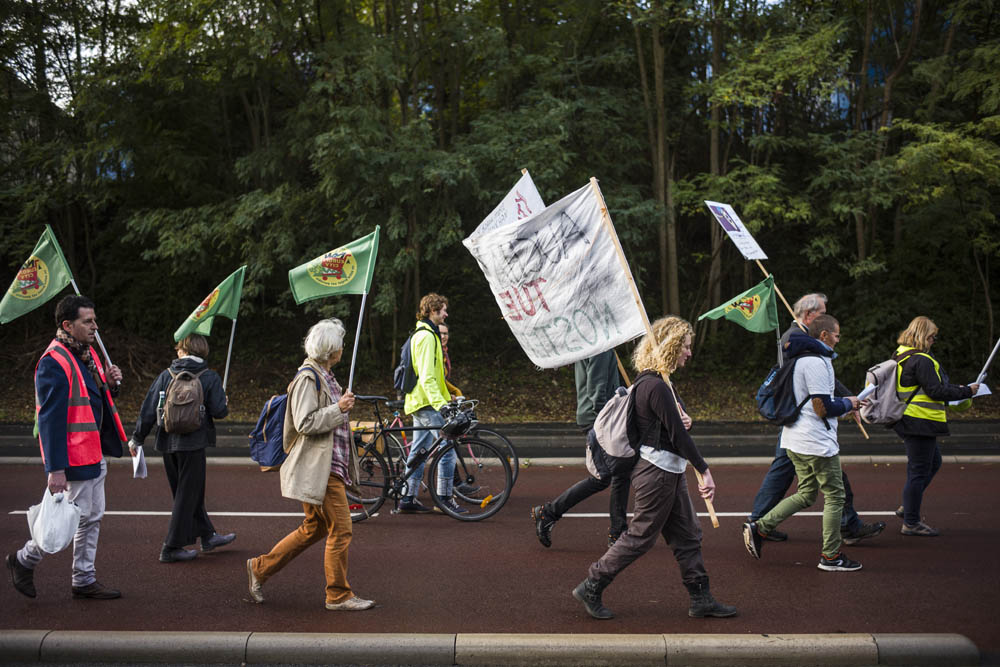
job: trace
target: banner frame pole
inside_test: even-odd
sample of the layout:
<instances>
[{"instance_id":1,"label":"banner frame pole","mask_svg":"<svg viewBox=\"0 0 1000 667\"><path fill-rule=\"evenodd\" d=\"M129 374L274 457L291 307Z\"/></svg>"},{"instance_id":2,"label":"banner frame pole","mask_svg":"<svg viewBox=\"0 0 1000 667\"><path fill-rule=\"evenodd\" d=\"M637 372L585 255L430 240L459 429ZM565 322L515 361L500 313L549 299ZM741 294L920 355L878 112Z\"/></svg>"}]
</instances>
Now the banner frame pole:
<instances>
[{"instance_id":1,"label":"banner frame pole","mask_svg":"<svg viewBox=\"0 0 1000 667\"><path fill-rule=\"evenodd\" d=\"M356 360L360 339L360 335L368 292L364 292L362 295L362 301L358 319L358 323L354 346L347 390L348 392L352 391L355 368Z\"/></svg>"},{"instance_id":2,"label":"banner frame pole","mask_svg":"<svg viewBox=\"0 0 1000 667\"><path fill-rule=\"evenodd\" d=\"M113 364L109 356L105 346L100 336L99 331L95 332L95 337L99 347L104 356L107 366L110 368ZM81 296L81 293L75 281L75 278L71 277L71 284L77 296Z\"/></svg>"},{"instance_id":3,"label":"banner frame pole","mask_svg":"<svg viewBox=\"0 0 1000 667\"><path fill-rule=\"evenodd\" d=\"M222 386L224 391L225 391L227 384L230 366L231 355L233 347L235 333L235 329L237 320L233 318L232 323L231 332L228 349L223 381Z\"/></svg>"},{"instance_id":4,"label":"banner frame pole","mask_svg":"<svg viewBox=\"0 0 1000 667\"><path fill-rule=\"evenodd\" d=\"M1000 338L998 338L997 342L994 347L983 368L980 373L977 377L976 383L982 383L985 378L987 371L989 367L992 363L997 353L1000 348Z\"/></svg>"},{"instance_id":5,"label":"banner frame pole","mask_svg":"<svg viewBox=\"0 0 1000 667\"><path fill-rule=\"evenodd\" d=\"M627 373L623 363L616 349L615 353L615 357L617 362L618 368L622 378L625 382L626 386L630 386L632 384Z\"/></svg>"},{"instance_id":6,"label":"banner frame pole","mask_svg":"<svg viewBox=\"0 0 1000 667\"><path fill-rule=\"evenodd\" d=\"M774 289L791 315L795 319L794 311L778 287L775 282ZM758 258L757 260L754 260L766 278L771 276Z\"/></svg>"}]
</instances>

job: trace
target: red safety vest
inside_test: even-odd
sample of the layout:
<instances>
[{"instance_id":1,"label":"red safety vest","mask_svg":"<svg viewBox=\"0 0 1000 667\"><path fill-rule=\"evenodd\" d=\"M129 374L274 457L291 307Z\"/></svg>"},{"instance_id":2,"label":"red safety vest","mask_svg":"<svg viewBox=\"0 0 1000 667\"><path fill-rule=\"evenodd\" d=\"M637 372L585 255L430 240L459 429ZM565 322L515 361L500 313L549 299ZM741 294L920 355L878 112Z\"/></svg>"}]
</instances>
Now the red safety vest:
<instances>
[{"instance_id":1,"label":"red safety vest","mask_svg":"<svg viewBox=\"0 0 1000 667\"><path fill-rule=\"evenodd\" d=\"M78 361L69 349L54 338L38 362L50 355L60 365L66 375L69 388L69 397L67 417L67 451L69 466L74 467L91 465L101 461L102 453L100 437L83 373ZM100 360L91 346L90 352L104 387L105 396L111 411L119 438L123 444L127 439L116 407L107 386L107 381ZM36 421L41 408L36 391ZM39 442L44 463L44 448L39 434Z\"/></svg>"}]
</instances>

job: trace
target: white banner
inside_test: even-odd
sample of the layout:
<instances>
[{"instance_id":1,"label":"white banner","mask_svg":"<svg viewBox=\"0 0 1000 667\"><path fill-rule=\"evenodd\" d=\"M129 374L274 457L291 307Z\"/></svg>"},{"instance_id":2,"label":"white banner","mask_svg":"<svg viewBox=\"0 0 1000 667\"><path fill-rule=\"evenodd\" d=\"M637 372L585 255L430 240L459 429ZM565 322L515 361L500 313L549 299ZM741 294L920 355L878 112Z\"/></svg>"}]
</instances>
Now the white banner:
<instances>
[{"instance_id":1,"label":"white banner","mask_svg":"<svg viewBox=\"0 0 1000 667\"><path fill-rule=\"evenodd\" d=\"M471 239L477 238L483 234L505 225L528 217L543 210L545 206L528 172L525 170L524 174L496 208L489 214L469 237Z\"/></svg>"},{"instance_id":2,"label":"white banner","mask_svg":"<svg viewBox=\"0 0 1000 667\"><path fill-rule=\"evenodd\" d=\"M735 211L730 205L711 201L704 201L716 219L746 259L751 260L758 260L769 259L746 228Z\"/></svg>"},{"instance_id":3,"label":"white banner","mask_svg":"<svg viewBox=\"0 0 1000 667\"><path fill-rule=\"evenodd\" d=\"M560 367L613 348L645 333L644 313L633 292L630 273L618 254L613 228L603 221L601 208L595 188L589 184L531 217L464 240L465 245L477 260L487 279L501 312L519 343L533 363L542 368Z\"/></svg>"}]
</instances>

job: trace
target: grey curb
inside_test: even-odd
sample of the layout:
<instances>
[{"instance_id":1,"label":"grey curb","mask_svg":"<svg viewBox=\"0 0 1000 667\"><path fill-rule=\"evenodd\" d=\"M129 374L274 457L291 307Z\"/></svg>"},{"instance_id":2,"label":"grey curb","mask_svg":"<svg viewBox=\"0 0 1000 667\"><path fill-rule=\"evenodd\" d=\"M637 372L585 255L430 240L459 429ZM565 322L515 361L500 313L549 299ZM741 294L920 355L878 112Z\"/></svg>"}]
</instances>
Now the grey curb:
<instances>
[{"instance_id":1,"label":"grey curb","mask_svg":"<svg viewBox=\"0 0 1000 667\"><path fill-rule=\"evenodd\" d=\"M350 634L214 632L127 632L99 633L79 631L11 630L0 632L0 662L60 662L248 664L331 664L516 665L804 665L869 665L969 666L980 664L979 650L967 637L957 634L777 634L759 635L681 634L618 635L608 634Z\"/></svg>"}]
</instances>

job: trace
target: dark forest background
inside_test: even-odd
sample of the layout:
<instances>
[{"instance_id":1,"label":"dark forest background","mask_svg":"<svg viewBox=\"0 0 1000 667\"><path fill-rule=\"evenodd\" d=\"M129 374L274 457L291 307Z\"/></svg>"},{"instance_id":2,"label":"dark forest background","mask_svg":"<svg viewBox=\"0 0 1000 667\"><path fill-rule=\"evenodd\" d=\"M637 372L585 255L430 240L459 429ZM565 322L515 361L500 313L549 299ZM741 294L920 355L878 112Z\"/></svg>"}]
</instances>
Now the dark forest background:
<instances>
[{"instance_id":1,"label":"dark forest background","mask_svg":"<svg viewBox=\"0 0 1000 667\"><path fill-rule=\"evenodd\" d=\"M692 319L761 280L759 268L743 259L701 202L708 199L732 203L770 258L765 264L790 302L806 291L824 291L844 328L837 373L859 389L865 368L891 354L897 333L917 314L929 315L942 329L934 351L956 382L971 382L997 338L993 285L1000 276L1000 2L976 1L537 0L0 0L0 260L11 280L47 223L53 226L83 292L96 300L103 336L132 389L124 404L135 407L148 382L171 358L172 332L209 291L236 267L249 264L234 353L231 402L238 417L252 419L266 395L282 390L301 355L301 336L319 316L344 318L353 342L360 297L293 304L286 270L382 225L381 250L359 352L358 393L384 392L420 295L433 290L449 296L456 380L503 418L572 420L572 371L535 371L510 334L477 264L461 243L527 168L547 203L598 178L651 319L670 312ZM681 376L696 418L751 418L750 393L775 358L773 336L751 334L728 322L698 323L695 358ZM10 381L0 395L0 422L31 419L31 371L53 328L51 304L0 328L0 357ZM222 371L229 321L218 320L212 334L213 364Z\"/></svg>"}]
</instances>

